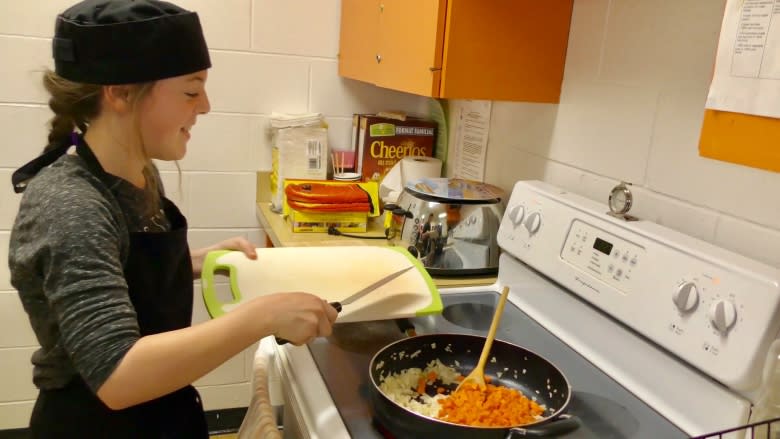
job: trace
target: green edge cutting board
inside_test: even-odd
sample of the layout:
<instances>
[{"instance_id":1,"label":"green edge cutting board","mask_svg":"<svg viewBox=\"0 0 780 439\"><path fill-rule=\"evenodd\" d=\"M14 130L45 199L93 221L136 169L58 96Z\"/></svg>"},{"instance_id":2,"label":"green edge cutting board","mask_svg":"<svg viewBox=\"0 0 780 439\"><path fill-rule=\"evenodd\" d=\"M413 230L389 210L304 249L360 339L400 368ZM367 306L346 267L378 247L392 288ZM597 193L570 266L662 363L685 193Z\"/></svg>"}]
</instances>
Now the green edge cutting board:
<instances>
[{"instance_id":1,"label":"green edge cutting board","mask_svg":"<svg viewBox=\"0 0 780 439\"><path fill-rule=\"evenodd\" d=\"M407 272L353 303L344 307L337 322L355 322L419 316L442 313L442 303L436 286L423 266L407 250L397 247L340 246L336 247L301 247L257 248L257 260L251 260L240 251L214 251L207 255L201 275L202 291L205 304L210 316L214 318L224 314L247 300L263 295L285 292L305 292L314 294L330 302L339 301L389 274L413 264L417 268ZM222 286L229 287L232 300L228 302L220 302L216 289ZM229 282L224 285L215 284L215 273L229 273Z\"/></svg>"}]
</instances>

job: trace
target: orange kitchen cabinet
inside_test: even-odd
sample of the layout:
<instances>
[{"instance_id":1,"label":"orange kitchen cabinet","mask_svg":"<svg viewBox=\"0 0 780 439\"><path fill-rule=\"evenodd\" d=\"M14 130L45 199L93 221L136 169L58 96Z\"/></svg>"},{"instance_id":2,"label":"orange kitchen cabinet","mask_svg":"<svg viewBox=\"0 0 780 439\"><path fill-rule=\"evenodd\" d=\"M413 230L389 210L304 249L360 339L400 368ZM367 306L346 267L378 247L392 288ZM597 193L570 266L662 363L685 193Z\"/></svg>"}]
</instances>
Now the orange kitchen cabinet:
<instances>
[{"instance_id":1,"label":"orange kitchen cabinet","mask_svg":"<svg viewBox=\"0 0 780 439\"><path fill-rule=\"evenodd\" d=\"M420 95L449 99L476 99L539 102L558 102L563 75L573 0L342 0L339 63L339 75L371 83L383 87Z\"/></svg>"}]
</instances>

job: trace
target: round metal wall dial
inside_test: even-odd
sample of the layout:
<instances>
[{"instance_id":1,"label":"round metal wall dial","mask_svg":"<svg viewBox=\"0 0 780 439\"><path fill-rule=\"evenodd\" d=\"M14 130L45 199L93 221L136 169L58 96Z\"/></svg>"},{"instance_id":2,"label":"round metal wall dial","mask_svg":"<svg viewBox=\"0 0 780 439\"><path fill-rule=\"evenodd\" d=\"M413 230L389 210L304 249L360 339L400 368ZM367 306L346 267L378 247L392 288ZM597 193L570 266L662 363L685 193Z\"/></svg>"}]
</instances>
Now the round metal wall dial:
<instances>
[{"instance_id":1,"label":"round metal wall dial","mask_svg":"<svg viewBox=\"0 0 780 439\"><path fill-rule=\"evenodd\" d=\"M609 207L612 213L623 215L627 213L631 208L633 199L632 195L627 185L631 185L629 183L622 182L612 189L609 196Z\"/></svg>"}]
</instances>

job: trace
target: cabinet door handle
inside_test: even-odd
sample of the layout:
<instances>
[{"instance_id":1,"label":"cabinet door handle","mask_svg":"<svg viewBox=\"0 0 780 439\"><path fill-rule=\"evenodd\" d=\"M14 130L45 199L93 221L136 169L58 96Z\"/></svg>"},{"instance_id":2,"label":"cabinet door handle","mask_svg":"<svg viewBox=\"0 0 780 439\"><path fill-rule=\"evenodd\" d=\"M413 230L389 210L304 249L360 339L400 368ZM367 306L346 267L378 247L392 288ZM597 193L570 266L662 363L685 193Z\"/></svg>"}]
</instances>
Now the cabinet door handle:
<instances>
[{"instance_id":1,"label":"cabinet door handle","mask_svg":"<svg viewBox=\"0 0 780 439\"><path fill-rule=\"evenodd\" d=\"M440 67L430 67L429 69L431 72L440 71L443 69Z\"/></svg>"},{"instance_id":2,"label":"cabinet door handle","mask_svg":"<svg viewBox=\"0 0 780 439\"><path fill-rule=\"evenodd\" d=\"M377 63L381 63L382 59L382 56L380 54L376 54L376 59Z\"/></svg>"}]
</instances>

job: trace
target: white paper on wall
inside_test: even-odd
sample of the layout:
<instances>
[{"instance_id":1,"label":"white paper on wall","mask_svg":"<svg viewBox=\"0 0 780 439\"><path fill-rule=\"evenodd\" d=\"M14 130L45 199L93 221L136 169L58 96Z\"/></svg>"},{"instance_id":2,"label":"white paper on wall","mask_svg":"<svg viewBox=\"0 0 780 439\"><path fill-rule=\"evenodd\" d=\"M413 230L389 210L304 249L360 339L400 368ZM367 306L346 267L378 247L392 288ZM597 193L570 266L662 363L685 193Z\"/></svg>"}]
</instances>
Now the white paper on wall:
<instances>
[{"instance_id":1,"label":"white paper on wall","mask_svg":"<svg viewBox=\"0 0 780 439\"><path fill-rule=\"evenodd\" d=\"M710 109L780 118L780 0L727 0L726 8L721 30L714 75L707 100L706 107Z\"/></svg>"},{"instance_id":2,"label":"white paper on wall","mask_svg":"<svg viewBox=\"0 0 780 439\"><path fill-rule=\"evenodd\" d=\"M483 182L491 114L492 102L479 100L463 100L456 108L456 123L454 141L454 148L452 152L453 166L453 177Z\"/></svg>"}]
</instances>

